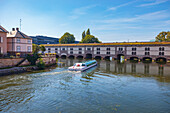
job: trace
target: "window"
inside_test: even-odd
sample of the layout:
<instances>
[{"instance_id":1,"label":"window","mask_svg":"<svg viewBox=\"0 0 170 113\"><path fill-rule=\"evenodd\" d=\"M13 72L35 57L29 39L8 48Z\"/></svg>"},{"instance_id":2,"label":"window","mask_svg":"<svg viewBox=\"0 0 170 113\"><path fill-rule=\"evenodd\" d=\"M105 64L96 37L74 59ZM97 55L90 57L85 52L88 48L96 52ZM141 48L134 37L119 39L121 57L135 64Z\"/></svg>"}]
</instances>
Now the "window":
<instances>
[{"instance_id":1,"label":"window","mask_svg":"<svg viewBox=\"0 0 170 113\"><path fill-rule=\"evenodd\" d=\"M20 43L20 39L18 37L17 39L17 43Z\"/></svg>"},{"instance_id":2,"label":"window","mask_svg":"<svg viewBox=\"0 0 170 113\"><path fill-rule=\"evenodd\" d=\"M110 51L110 48L107 48L108 51Z\"/></svg>"},{"instance_id":3,"label":"window","mask_svg":"<svg viewBox=\"0 0 170 113\"><path fill-rule=\"evenodd\" d=\"M71 51L70 54L73 54L73 51Z\"/></svg>"},{"instance_id":4,"label":"window","mask_svg":"<svg viewBox=\"0 0 170 113\"><path fill-rule=\"evenodd\" d=\"M82 52L79 52L79 54L82 54Z\"/></svg>"},{"instance_id":5,"label":"window","mask_svg":"<svg viewBox=\"0 0 170 113\"><path fill-rule=\"evenodd\" d=\"M97 54L100 54L100 52L97 52Z\"/></svg>"},{"instance_id":6,"label":"window","mask_svg":"<svg viewBox=\"0 0 170 113\"><path fill-rule=\"evenodd\" d=\"M0 49L0 55L2 53L1 50L1 46Z\"/></svg>"},{"instance_id":7,"label":"window","mask_svg":"<svg viewBox=\"0 0 170 113\"><path fill-rule=\"evenodd\" d=\"M88 51L92 50L90 49L92 48L87 48Z\"/></svg>"},{"instance_id":8,"label":"window","mask_svg":"<svg viewBox=\"0 0 170 113\"><path fill-rule=\"evenodd\" d=\"M132 51L136 51L136 48L132 48Z\"/></svg>"},{"instance_id":9,"label":"window","mask_svg":"<svg viewBox=\"0 0 170 113\"><path fill-rule=\"evenodd\" d=\"M0 37L0 43L3 43L3 37Z\"/></svg>"},{"instance_id":10,"label":"window","mask_svg":"<svg viewBox=\"0 0 170 113\"><path fill-rule=\"evenodd\" d=\"M159 52L159 55L164 55L164 52Z\"/></svg>"},{"instance_id":11,"label":"window","mask_svg":"<svg viewBox=\"0 0 170 113\"><path fill-rule=\"evenodd\" d=\"M73 48L70 48L70 50L73 50Z\"/></svg>"},{"instance_id":12,"label":"window","mask_svg":"<svg viewBox=\"0 0 170 113\"><path fill-rule=\"evenodd\" d=\"M28 43L31 43L31 40L27 40Z\"/></svg>"},{"instance_id":13,"label":"window","mask_svg":"<svg viewBox=\"0 0 170 113\"><path fill-rule=\"evenodd\" d=\"M97 50L100 50L100 48L97 48Z\"/></svg>"},{"instance_id":14,"label":"window","mask_svg":"<svg viewBox=\"0 0 170 113\"><path fill-rule=\"evenodd\" d=\"M50 49L48 52L49 53L51 53Z\"/></svg>"},{"instance_id":15,"label":"window","mask_svg":"<svg viewBox=\"0 0 170 113\"><path fill-rule=\"evenodd\" d=\"M79 50L82 50L82 48L79 48Z\"/></svg>"},{"instance_id":16,"label":"window","mask_svg":"<svg viewBox=\"0 0 170 113\"><path fill-rule=\"evenodd\" d=\"M119 48L119 51L123 51L123 48Z\"/></svg>"},{"instance_id":17,"label":"window","mask_svg":"<svg viewBox=\"0 0 170 113\"><path fill-rule=\"evenodd\" d=\"M52 48L48 48L49 52L51 49Z\"/></svg>"},{"instance_id":18,"label":"window","mask_svg":"<svg viewBox=\"0 0 170 113\"><path fill-rule=\"evenodd\" d=\"M55 51L55 53L58 53L58 51Z\"/></svg>"},{"instance_id":19,"label":"window","mask_svg":"<svg viewBox=\"0 0 170 113\"><path fill-rule=\"evenodd\" d=\"M27 50L28 48L28 52L31 52L31 46L28 46Z\"/></svg>"},{"instance_id":20,"label":"window","mask_svg":"<svg viewBox=\"0 0 170 113\"><path fill-rule=\"evenodd\" d=\"M132 55L136 55L136 52L132 52Z\"/></svg>"},{"instance_id":21,"label":"window","mask_svg":"<svg viewBox=\"0 0 170 113\"><path fill-rule=\"evenodd\" d=\"M147 47L146 46L145 51L150 51L150 49L151 48Z\"/></svg>"},{"instance_id":22,"label":"window","mask_svg":"<svg viewBox=\"0 0 170 113\"><path fill-rule=\"evenodd\" d=\"M160 47L159 50L160 51L164 51L164 47Z\"/></svg>"},{"instance_id":23,"label":"window","mask_svg":"<svg viewBox=\"0 0 170 113\"><path fill-rule=\"evenodd\" d=\"M65 48L62 48L63 51L65 51Z\"/></svg>"},{"instance_id":24,"label":"window","mask_svg":"<svg viewBox=\"0 0 170 113\"><path fill-rule=\"evenodd\" d=\"M17 51L21 51L21 47L19 46L17 46Z\"/></svg>"},{"instance_id":25,"label":"window","mask_svg":"<svg viewBox=\"0 0 170 113\"><path fill-rule=\"evenodd\" d=\"M150 55L150 53L149 52L145 52L145 55Z\"/></svg>"},{"instance_id":26,"label":"window","mask_svg":"<svg viewBox=\"0 0 170 113\"><path fill-rule=\"evenodd\" d=\"M107 52L107 54L110 54L110 52Z\"/></svg>"},{"instance_id":27,"label":"window","mask_svg":"<svg viewBox=\"0 0 170 113\"><path fill-rule=\"evenodd\" d=\"M55 48L55 50L58 50L58 48Z\"/></svg>"}]
</instances>

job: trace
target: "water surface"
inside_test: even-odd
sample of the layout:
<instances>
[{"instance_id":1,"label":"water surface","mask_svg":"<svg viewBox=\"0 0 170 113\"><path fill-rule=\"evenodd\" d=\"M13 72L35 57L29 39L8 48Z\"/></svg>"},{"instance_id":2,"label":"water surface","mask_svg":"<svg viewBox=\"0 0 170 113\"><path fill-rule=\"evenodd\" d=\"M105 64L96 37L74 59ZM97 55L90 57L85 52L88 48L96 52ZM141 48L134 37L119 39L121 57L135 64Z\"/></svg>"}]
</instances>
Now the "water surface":
<instances>
[{"instance_id":1,"label":"water surface","mask_svg":"<svg viewBox=\"0 0 170 113\"><path fill-rule=\"evenodd\" d=\"M170 64L164 64L150 63L148 64L140 62L141 63L132 63L128 62L122 63L118 63L115 61L98 61L98 66L84 72L71 72L67 70L67 67L74 64L75 62L79 62L79 60L59 59L59 61L63 63L56 67L43 71L39 71L9 76L4 76L0 77L0 112L4 113L11 112L24 113L57 113L61 112L66 113L109 113L113 112L124 113L166 113L170 112Z\"/></svg>"}]
</instances>

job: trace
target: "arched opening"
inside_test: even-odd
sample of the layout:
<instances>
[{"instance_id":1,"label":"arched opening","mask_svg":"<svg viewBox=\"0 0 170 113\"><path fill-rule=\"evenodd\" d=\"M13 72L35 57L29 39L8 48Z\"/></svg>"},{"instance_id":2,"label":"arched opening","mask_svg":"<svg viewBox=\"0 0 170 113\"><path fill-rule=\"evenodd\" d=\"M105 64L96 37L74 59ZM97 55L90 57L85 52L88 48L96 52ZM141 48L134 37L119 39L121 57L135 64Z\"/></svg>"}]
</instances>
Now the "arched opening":
<instances>
[{"instance_id":1,"label":"arched opening","mask_svg":"<svg viewBox=\"0 0 170 113\"><path fill-rule=\"evenodd\" d=\"M148 57L145 57L141 60L145 63L151 63L152 62L152 58Z\"/></svg>"},{"instance_id":2,"label":"arched opening","mask_svg":"<svg viewBox=\"0 0 170 113\"><path fill-rule=\"evenodd\" d=\"M163 57L160 57L156 59L156 62L159 63L166 63L167 59Z\"/></svg>"},{"instance_id":3,"label":"arched opening","mask_svg":"<svg viewBox=\"0 0 170 113\"><path fill-rule=\"evenodd\" d=\"M83 59L83 56L79 55L78 57L77 55L77 59Z\"/></svg>"},{"instance_id":4,"label":"arched opening","mask_svg":"<svg viewBox=\"0 0 170 113\"><path fill-rule=\"evenodd\" d=\"M95 56L96 61L97 60L101 60L101 56Z\"/></svg>"},{"instance_id":5,"label":"arched opening","mask_svg":"<svg viewBox=\"0 0 170 113\"><path fill-rule=\"evenodd\" d=\"M76 58L72 55L71 55L67 58L72 59Z\"/></svg>"},{"instance_id":6,"label":"arched opening","mask_svg":"<svg viewBox=\"0 0 170 113\"><path fill-rule=\"evenodd\" d=\"M122 54L118 54L117 56L117 60L121 60L124 59L124 55Z\"/></svg>"},{"instance_id":7,"label":"arched opening","mask_svg":"<svg viewBox=\"0 0 170 113\"><path fill-rule=\"evenodd\" d=\"M62 55L61 57L62 59L66 59L66 55Z\"/></svg>"},{"instance_id":8,"label":"arched opening","mask_svg":"<svg viewBox=\"0 0 170 113\"><path fill-rule=\"evenodd\" d=\"M56 55L56 58L59 58L59 55Z\"/></svg>"},{"instance_id":9,"label":"arched opening","mask_svg":"<svg viewBox=\"0 0 170 113\"><path fill-rule=\"evenodd\" d=\"M103 59L107 60L110 60L110 56L107 56Z\"/></svg>"},{"instance_id":10,"label":"arched opening","mask_svg":"<svg viewBox=\"0 0 170 113\"><path fill-rule=\"evenodd\" d=\"M139 58L137 57L130 57L130 61L133 62L138 62Z\"/></svg>"},{"instance_id":11,"label":"arched opening","mask_svg":"<svg viewBox=\"0 0 170 113\"><path fill-rule=\"evenodd\" d=\"M92 59L92 54L86 54L86 59Z\"/></svg>"}]
</instances>

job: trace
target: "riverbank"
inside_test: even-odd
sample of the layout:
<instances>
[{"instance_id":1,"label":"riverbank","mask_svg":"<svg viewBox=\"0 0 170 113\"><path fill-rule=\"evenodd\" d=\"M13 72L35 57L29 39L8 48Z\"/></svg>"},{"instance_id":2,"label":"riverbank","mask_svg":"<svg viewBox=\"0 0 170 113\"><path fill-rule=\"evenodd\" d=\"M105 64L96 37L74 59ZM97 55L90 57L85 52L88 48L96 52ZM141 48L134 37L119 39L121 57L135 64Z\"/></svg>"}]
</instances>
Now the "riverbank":
<instances>
[{"instance_id":1,"label":"riverbank","mask_svg":"<svg viewBox=\"0 0 170 113\"><path fill-rule=\"evenodd\" d=\"M22 67L14 67L6 69L0 69L0 76L10 75L15 74L23 73L27 72L31 72L37 70L42 70L40 69L36 66L24 66ZM56 65L56 63L52 64L49 64L45 66L45 70L46 69L52 66Z\"/></svg>"}]
</instances>

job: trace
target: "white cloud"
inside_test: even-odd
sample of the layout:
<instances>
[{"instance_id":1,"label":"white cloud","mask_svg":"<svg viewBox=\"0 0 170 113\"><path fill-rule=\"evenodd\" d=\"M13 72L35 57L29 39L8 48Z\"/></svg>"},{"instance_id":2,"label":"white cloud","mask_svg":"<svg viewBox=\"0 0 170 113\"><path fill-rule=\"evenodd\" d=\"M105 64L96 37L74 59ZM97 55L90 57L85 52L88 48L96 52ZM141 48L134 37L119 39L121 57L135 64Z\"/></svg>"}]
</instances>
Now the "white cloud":
<instances>
[{"instance_id":1,"label":"white cloud","mask_svg":"<svg viewBox=\"0 0 170 113\"><path fill-rule=\"evenodd\" d=\"M142 7L149 6L158 5L162 3L164 3L170 0L154 0L153 2L139 5L138 7Z\"/></svg>"},{"instance_id":2,"label":"white cloud","mask_svg":"<svg viewBox=\"0 0 170 113\"><path fill-rule=\"evenodd\" d=\"M133 22L145 21L152 20L150 21L155 20L163 19L169 17L170 17L170 15L166 13L166 10L161 10L163 11L159 11L145 14L141 15L136 15L135 17L127 18L118 18L114 19L100 20L95 22L106 23L121 23L131 22L135 23Z\"/></svg>"},{"instance_id":3,"label":"white cloud","mask_svg":"<svg viewBox=\"0 0 170 113\"><path fill-rule=\"evenodd\" d=\"M71 13L71 14L70 18L73 19L77 19L78 18L82 15L88 14L87 13L87 11L92 8L96 7L98 5L91 5L87 6L74 9Z\"/></svg>"},{"instance_id":4,"label":"white cloud","mask_svg":"<svg viewBox=\"0 0 170 113\"><path fill-rule=\"evenodd\" d=\"M135 2L137 2L135 1L137 0L126 3L113 7L112 7L107 10L115 10L121 7L123 7L131 4Z\"/></svg>"}]
</instances>

